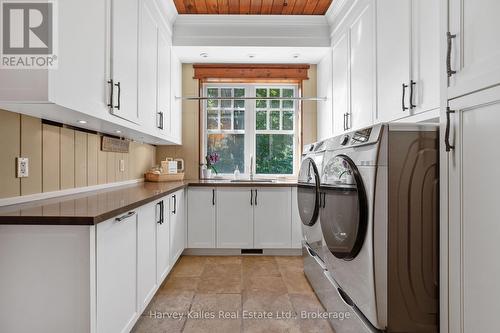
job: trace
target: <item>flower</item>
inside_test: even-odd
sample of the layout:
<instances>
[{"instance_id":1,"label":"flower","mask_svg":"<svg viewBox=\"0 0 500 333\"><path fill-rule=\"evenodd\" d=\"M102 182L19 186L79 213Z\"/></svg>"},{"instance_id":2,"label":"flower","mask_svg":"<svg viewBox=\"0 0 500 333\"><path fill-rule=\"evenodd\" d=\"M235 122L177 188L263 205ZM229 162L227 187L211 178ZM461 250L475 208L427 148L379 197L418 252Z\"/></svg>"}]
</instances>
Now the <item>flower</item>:
<instances>
[{"instance_id":1,"label":"flower","mask_svg":"<svg viewBox=\"0 0 500 333\"><path fill-rule=\"evenodd\" d=\"M207 168L208 169L212 169L216 174L218 173L214 165L219 162L220 158L220 155L216 152L212 152L205 157Z\"/></svg>"}]
</instances>

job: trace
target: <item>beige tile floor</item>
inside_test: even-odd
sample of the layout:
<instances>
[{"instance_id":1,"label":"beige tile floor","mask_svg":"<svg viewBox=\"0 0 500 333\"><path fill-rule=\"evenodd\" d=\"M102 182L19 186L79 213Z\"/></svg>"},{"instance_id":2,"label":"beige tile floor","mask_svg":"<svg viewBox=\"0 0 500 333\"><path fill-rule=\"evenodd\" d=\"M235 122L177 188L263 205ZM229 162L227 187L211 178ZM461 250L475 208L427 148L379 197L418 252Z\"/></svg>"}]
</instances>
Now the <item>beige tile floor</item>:
<instances>
[{"instance_id":1,"label":"beige tile floor","mask_svg":"<svg viewBox=\"0 0 500 333\"><path fill-rule=\"evenodd\" d=\"M326 333L333 332L327 320L300 319L300 312L305 311L324 311L303 273L302 257L239 256L221 257L182 256L133 329L134 333L198 332L203 333L263 332L268 333L280 332L301 333ZM269 318L246 318L251 314L258 316L266 316ZM176 315L181 318L168 317Z\"/></svg>"}]
</instances>

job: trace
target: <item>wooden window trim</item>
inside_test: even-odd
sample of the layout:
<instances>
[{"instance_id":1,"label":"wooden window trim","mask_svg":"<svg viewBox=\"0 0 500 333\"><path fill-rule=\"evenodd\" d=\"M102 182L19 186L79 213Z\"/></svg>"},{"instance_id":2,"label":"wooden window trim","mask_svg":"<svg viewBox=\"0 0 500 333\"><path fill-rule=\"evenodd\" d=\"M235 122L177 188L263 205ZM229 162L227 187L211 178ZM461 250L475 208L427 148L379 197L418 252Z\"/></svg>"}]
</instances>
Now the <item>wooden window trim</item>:
<instances>
[{"instance_id":1,"label":"wooden window trim","mask_svg":"<svg viewBox=\"0 0 500 333\"><path fill-rule=\"evenodd\" d=\"M254 82L271 82L276 79L282 83L286 81L290 82L290 80L297 81L308 80L308 71L311 65L305 64L286 64L282 65L272 64L194 64L194 79L212 82L229 82L227 80L233 80L230 82L251 82L250 80L256 80Z\"/></svg>"}]
</instances>

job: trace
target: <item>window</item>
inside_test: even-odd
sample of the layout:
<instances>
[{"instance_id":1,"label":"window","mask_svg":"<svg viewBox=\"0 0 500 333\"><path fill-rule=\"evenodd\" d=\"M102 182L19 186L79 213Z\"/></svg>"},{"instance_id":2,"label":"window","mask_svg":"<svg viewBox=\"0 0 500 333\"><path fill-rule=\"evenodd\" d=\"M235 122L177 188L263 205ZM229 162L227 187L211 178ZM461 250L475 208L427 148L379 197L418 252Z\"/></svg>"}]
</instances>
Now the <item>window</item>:
<instances>
[{"instance_id":1,"label":"window","mask_svg":"<svg viewBox=\"0 0 500 333\"><path fill-rule=\"evenodd\" d=\"M293 84L268 85L258 84L235 85L229 84L205 84L204 93L208 98L204 104L204 129L203 156L215 152L220 154L220 162L215 166L220 174L231 174L237 169L246 174L250 172L250 158L254 156L254 171L256 175L293 175L295 170L298 141L297 129L298 109L298 102L292 98L298 95L298 86ZM254 97L257 99L238 99L238 97Z\"/></svg>"}]
</instances>

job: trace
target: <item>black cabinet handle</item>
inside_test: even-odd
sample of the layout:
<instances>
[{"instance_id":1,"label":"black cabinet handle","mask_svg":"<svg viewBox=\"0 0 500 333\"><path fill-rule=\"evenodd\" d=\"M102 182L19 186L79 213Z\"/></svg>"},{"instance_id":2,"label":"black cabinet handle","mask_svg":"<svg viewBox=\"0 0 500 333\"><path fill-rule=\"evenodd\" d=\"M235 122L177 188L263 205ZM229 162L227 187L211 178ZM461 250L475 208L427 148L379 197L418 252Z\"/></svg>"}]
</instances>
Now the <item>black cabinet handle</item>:
<instances>
[{"instance_id":1,"label":"black cabinet handle","mask_svg":"<svg viewBox=\"0 0 500 333\"><path fill-rule=\"evenodd\" d=\"M344 113L343 116L343 127L344 131L348 130L346 128L346 113Z\"/></svg>"},{"instance_id":2,"label":"black cabinet handle","mask_svg":"<svg viewBox=\"0 0 500 333\"><path fill-rule=\"evenodd\" d=\"M258 194L258 190L256 188L255 193L255 206L259 205L258 204L257 199Z\"/></svg>"},{"instance_id":3,"label":"black cabinet handle","mask_svg":"<svg viewBox=\"0 0 500 333\"><path fill-rule=\"evenodd\" d=\"M114 85L118 87L118 103L116 107L114 107L118 110L120 110L121 100L121 87L120 82L119 82Z\"/></svg>"},{"instance_id":4,"label":"black cabinet handle","mask_svg":"<svg viewBox=\"0 0 500 333\"><path fill-rule=\"evenodd\" d=\"M350 118L351 116L350 112L347 112L346 115L346 130L349 130L351 127L350 121L352 119Z\"/></svg>"},{"instance_id":5,"label":"black cabinet handle","mask_svg":"<svg viewBox=\"0 0 500 333\"><path fill-rule=\"evenodd\" d=\"M405 104L406 92L406 88L409 86L403 83L402 86L403 93L402 94L402 110L404 111L408 110L408 106L407 108Z\"/></svg>"},{"instance_id":6,"label":"black cabinet handle","mask_svg":"<svg viewBox=\"0 0 500 333\"><path fill-rule=\"evenodd\" d=\"M135 215L137 213L134 211L132 211L120 217L115 218L115 221L120 222Z\"/></svg>"},{"instance_id":7,"label":"black cabinet handle","mask_svg":"<svg viewBox=\"0 0 500 333\"><path fill-rule=\"evenodd\" d=\"M164 113L162 111L158 111L160 112L157 112L158 118L158 123L157 128L161 129L162 131L164 128Z\"/></svg>"},{"instance_id":8,"label":"black cabinet handle","mask_svg":"<svg viewBox=\"0 0 500 333\"><path fill-rule=\"evenodd\" d=\"M107 81L107 82L110 86L110 100L108 104L107 105L108 107L113 108L113 106L114 100L113 102L114 95L114 82L112 79Z\"/></svg>"},{"instance_id":9,"label":"black cabinet handle","mask_svg":"<svg viewBox=\"0 0 500 333\"><path fill-rule=\"evenodd\" d=\"M323 206L321 207L325 208L326 206L326 192L324 192L323 195Z\"/></svg>"},{"instance_id":10,"label":"black cabinet handle","mask_svg":"<svg viewBox=\"0 0 500 333\"><path fill-rule=\"evenodd\" d=\"M215 189L213 189L212 192L212 205L215 206Z\"/></svg>"},{"instance_id":11,"label":"black cabinet handle","mask_svg":"<svg viewBox=\"0 0 500 333\"><path fill-rule=\"evenodd\" d=\"M177 204L176 195L173 195L174 205L174 207L172 212L175 216L176 212L176 208Z\"/></svg>"},{"instance_id":12,"label":"black cabinet handle","mask_svg":"<svg viewBox=\"0 0 500 333\"><path fill-rule=\"evenodd\" d=\"M451 68L451 56L452 40L456 38L456 34L452 34L449 32L447 32L447 56L446 60L447 68L447 73L448 77L450 77L455 74L456 74L456 71Z\"/></svg>"},{"instance_id":13,"label":"black cabinet handle","mask_svg":"<svg viewBox=\"0 0 500 333\"><path fill-rule=\"evenodd\" d=\"M414 86L416 85L416 82L412 80L410 82L410 109L414 109L416 106L417 105L413 104Z\"/></svg>"},{"instance_id":14,"label":"black cabinet handle","mask_svg":"<svg viewBox=\"0 0 500 333\"><path fill-rule=\"evenodd\" d=\"M156 204L156 207L159 207L160 211L159 218L157 221L158 224L162 224L163 222L163 201L161 201Z\"/></svg>"},{"instance_id":15,"label":"black cabinet handle","mask_svg":"<svg viewBox=\"0 0 500 333\"><path fill-rule=\"evenodd\" d=\"M251 207L253 204L253 190L251 189L250 193L251 191L251 197L250 201Z\"/></svg>"},{"instance_id":16,"label":"black cabinet handle","mask_svg":"<svg viewBox=\"0 0 500 333\"><path fill-rule=\"evenodd\" d=\"M445 136L445 140L446 152L450 152L453 149L455 149L455 146L450 144L450 137L449 139L450 133L450 114L455 113L455 111L450 109L451 108L447 107L446 114L446 123Z\"/></svg>"}]
</instances>

